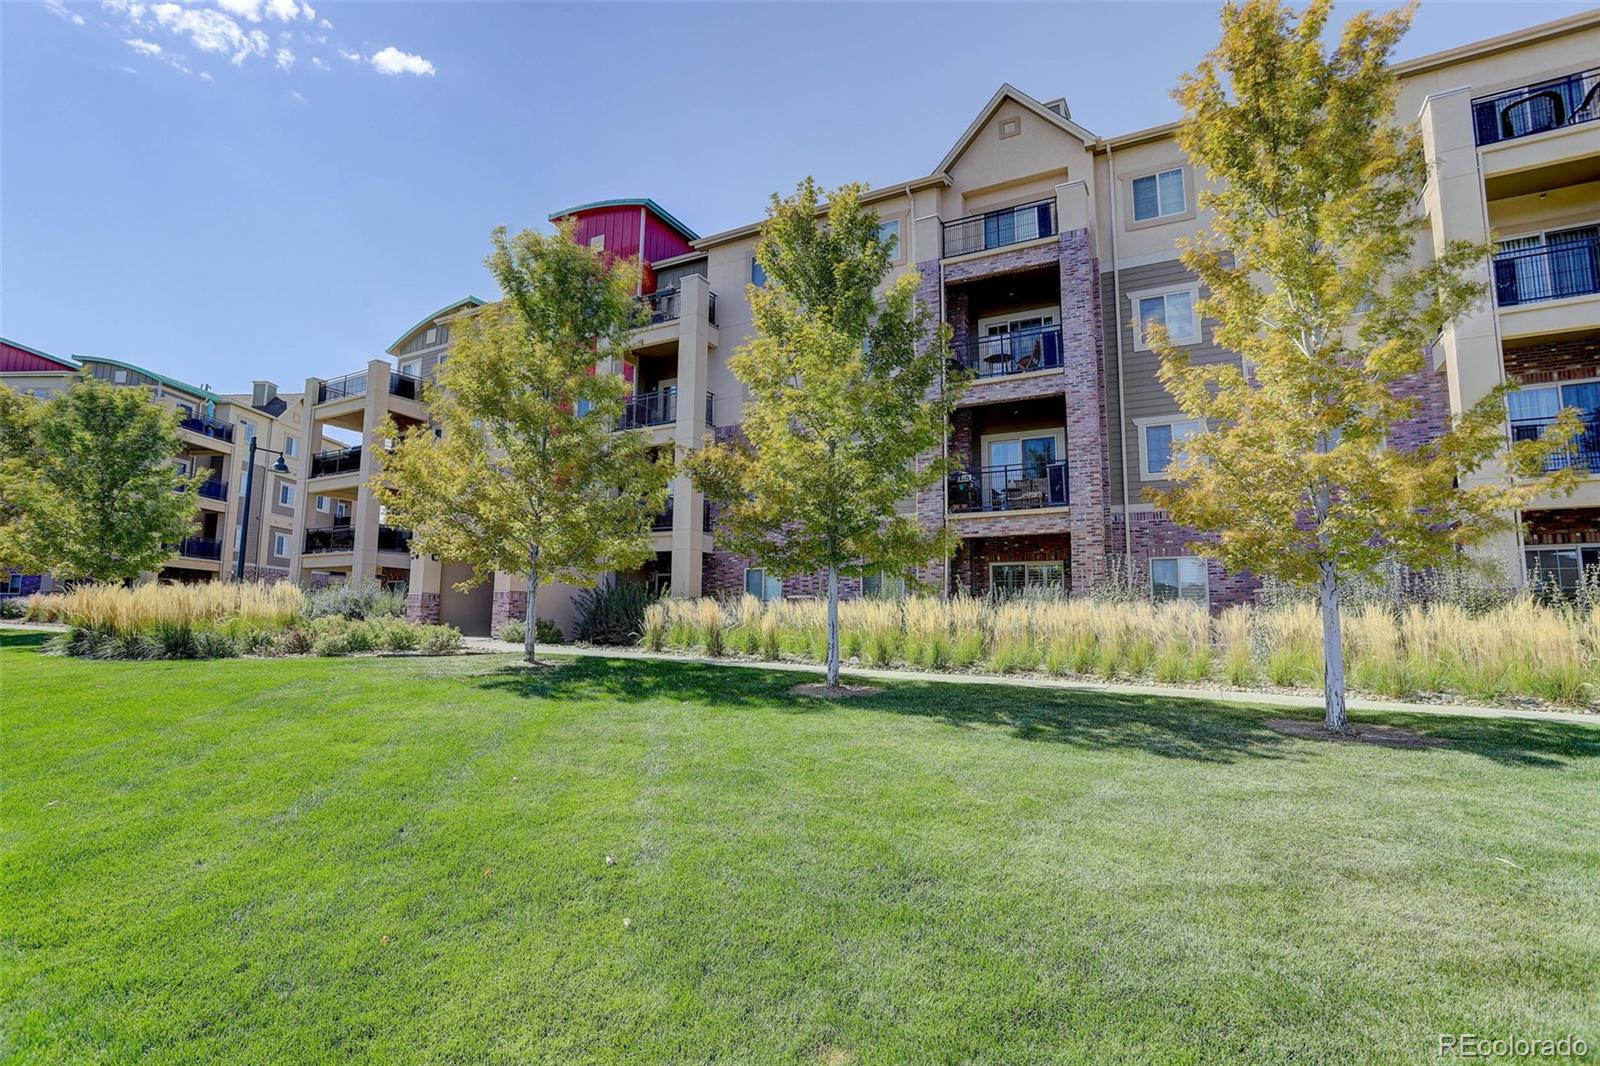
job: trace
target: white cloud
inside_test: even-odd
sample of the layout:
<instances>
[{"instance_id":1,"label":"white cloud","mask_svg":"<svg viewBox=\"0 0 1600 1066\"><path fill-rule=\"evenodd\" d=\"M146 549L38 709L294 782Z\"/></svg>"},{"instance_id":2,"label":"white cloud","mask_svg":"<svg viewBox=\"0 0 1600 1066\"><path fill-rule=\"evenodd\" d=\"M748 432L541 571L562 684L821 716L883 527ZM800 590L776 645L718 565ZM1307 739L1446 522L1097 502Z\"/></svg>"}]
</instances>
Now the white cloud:
<instances>
[{"instance_id":1,"label":"white cloud","mask_svg":"<svg viewBox=\"0 0 1600 1066\"><path fill-rule=\"evenodd\" d=\"M279 48L276 53L274 59L275 65L281 70L286 72L292 69L296 60L294 53L289 48Z\"/></svg>"},{"instance_id":2,"label":"white cloud","mask_svg":"<svg viewBox=\"0 0 1600 1066\"><path fill-rule=\"evenodd\" d=\"M353 63L360 63L364 62L364 57L358 52L348 50L341 48L338 50L341 57Z\"/></svg>"},{"instance_id":3,"label":"white cloud","mask_svg":"<svg viewBox=\"0 0 1600 1066\"><path fill-rule=\"evenodd\" d=\"M316 17L314 8L297 0L217 0L218 8L230 15L254 23L266 17L289 23L301 17L314 21Z\"/></svg>"},{"instance_id":4,"label":"white cloud","mask_svg":"<svg viewBox=\"0 0 1600 1066\"><path fill-rule=\"evenodd\" d=\"M252 22L260 21L262 0L217 0L218 7L228 14Z\"/></svg>"},{"instance_id":5,"label":"white cloud","mask_svg":"<svg viewBox=\"0 0 1600 1066\"><path fill-rule=\"evenodd\" d=\"M146 9L146 5L138 0L102 0L102 8L113 13L119 14L136 21L142 18Z\"/></svg>"},{"instance_id":6,"label":"white cloud","mask_svg":"<svg viewBox=\"0 0 1600 1066\"><path fill-rule=\"evenodd\" d=\"M325 71L329 69L327 63L319 57L313 56L310 61L314 69Z\"/></svg>"},{"instance_id":7,"label":"white cloud","mask_svg":"<svg viewBox=\"0 0 1600 1066\"><path fill-rule=\"evenodd\" d=\"M200 72L199 77L203 80L209 82L214 82L214 77L208 72Z\"/></svg>"},{"instance_id":8,"label":"white cloud","mask_svg":"<svg viewBox=\"0 0 1600 1066\"><path fill-rule=\"evenodd\" d=\"M326 29L332 29L333 25L326 17L319 19L319 27Z\"/></svg>"},{"instance_id":9,"label":"white cloud","mask_svg":"<svg viewBox=\"0 0 1600 1066\"><path fill-rule=\"evenodd\" d=\"M44 5L49 12L58 17L71 22L79 27L85 24L85 20L82 15L72 12L66 5L63 0L44 0Z\"/></svg>"},{"instance_id":10,"label":"white cloud","mask_svg":"<svg viewBox=\"0 0 1600 1066\"><path fill-rule=\"evenodd\" d=\"M158 22L175 33L187 38L200 51L229 54L233 63L240 66L250 55L267 55L268 37L259 30L245 30L231 18L215 10L180 7L177 3L166 2L155 5L152 10Z\"/></svg>"},{"instance_id":11,"label":"white cloud","mask_svg":"<svg viewBox=\"0 0 1600 1066\"><path fill-rule=\"evenodd\" d=\"M308 103L307 99L302 94L295 90L290 90L289 97L296 102L303 105Z\"/></svg>"},{"instance_id":12,"label":"white cloud","mask_svg":"<svg viewBox=\"0 0 1600 1066\"><path fill-rule=\"evenodd\" d=\"M135 69L127 66L120 66L118 70L130 75L138 76L139 72Z\"/></svg>"},{"instance_id":13,"label":"white cloud","mask_svg":"<svg viewBox=\"0 0 1600 1066\"><path fill-rule=\"evenodd\" d=\"M126 44L141 54L148 56L159 56L163 50L159 44L136 38L125 40Z\"/></svg>"},{"instance_id":14,"label":"white cloud","mask_svg":"<svg viewBox=\"0 0 1600 1066\"><path fill-rule=\"evenodd\" d=\"M432 63L419 55L414 55L402 52L393 46L388 46L370 57L369 63L380 73L387 75L411 74L432 76L437 72Z\"/></svg>"}]
</instances>

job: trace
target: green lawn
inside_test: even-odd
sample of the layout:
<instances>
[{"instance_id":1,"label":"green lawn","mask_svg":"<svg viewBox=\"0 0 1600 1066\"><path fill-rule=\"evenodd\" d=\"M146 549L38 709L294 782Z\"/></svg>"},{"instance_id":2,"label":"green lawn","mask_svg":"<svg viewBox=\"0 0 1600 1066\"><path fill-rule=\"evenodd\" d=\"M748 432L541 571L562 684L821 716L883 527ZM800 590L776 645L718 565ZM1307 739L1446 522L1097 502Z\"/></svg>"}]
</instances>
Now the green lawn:
<instances>
[{"instance_id":1,"label":"green lawn","mask_svg":"<svg viewBox=\"0 0 1600 1066\"><path fill-rule=\"evenodd\" d=\"M791 697L795 676L699 665L580 660L531 676L499 657L112 664L44 657L34 635L10 634L0 655L0 1059L54 1062L324 1061L878 1063L1433 1061L1438 1032L1600 1039L1600 726L1423 717L1381 719L1450 741L1446 749L1402 750L1291 739L1263 725L1275 712L1155 698L903 682L851 703Z\"/></svg>"}]
</instances>

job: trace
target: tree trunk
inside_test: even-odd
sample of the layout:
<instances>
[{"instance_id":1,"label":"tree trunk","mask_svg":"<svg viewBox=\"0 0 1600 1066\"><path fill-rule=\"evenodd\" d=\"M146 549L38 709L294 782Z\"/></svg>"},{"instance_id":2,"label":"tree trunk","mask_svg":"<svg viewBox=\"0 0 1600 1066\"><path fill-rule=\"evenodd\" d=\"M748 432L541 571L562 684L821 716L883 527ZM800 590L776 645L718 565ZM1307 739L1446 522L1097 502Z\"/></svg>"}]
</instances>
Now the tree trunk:
<instances>
[{"instance_id":1,"label":"tree trunk","mask_svg":"<svg viewBox=\"0 0 1600 1066\"><path fill-rule=\"evenodd\" d=\"M529 547L526 579L527 589L525 612L525 628L524 651L525 661L530 664L536 663L536 625L537 621L536 606L539 580L538 573L539 549L537 545Z\"/></svg>"},{"instance_id":2,"label":"tree trunk","mask_svg":"<svg viewBox=\"0 0 1600 1066\"><path fill-rule=\"evenodd\" d=\"M1340 613L1341 588L1336 567L1331 563L1322 563L1319 583L1320 601L1323 626L1325 673L1324 691L1325 699L1325 726L1330 732L1345 734L1352 732L1347 717L1344 666L1342 650L1342 623Z\"/></svg>"},{"instance_id":3,"label":"tree trunk","mask_svg":"<svg viewBox=\"0 0 1600 1066\"><path fill-rule=\"evenodd\" d=\"M827 676L826 683L829 688L839 687L840 661L840 646L838 612L838 578L836 566L830 564L828 571L828 637Z\"/></svg>"}]
</instances>

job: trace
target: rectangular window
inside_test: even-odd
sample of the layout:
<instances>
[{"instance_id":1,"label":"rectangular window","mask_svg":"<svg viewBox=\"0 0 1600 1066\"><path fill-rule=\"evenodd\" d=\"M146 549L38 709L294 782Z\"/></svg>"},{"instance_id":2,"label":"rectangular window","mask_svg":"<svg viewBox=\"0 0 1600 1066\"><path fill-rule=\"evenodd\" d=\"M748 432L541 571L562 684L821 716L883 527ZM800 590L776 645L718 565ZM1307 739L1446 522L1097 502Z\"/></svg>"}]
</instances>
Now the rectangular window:
<instances>
[{"instance_id":1,"label":"rectangular window","mask_svg":"<svg viewBox=\"0 0 1600 1066\"><path fill-rule=\"evenodd\" d=\"M318 494L315 498L315 509L319 512L327 512L328 508L328 497Z\"/></svg>"},{"instance_id":2,"label":"rectangular window","mask_svg":"<svg viewBox=\"0 0 1600 1066\"><path fill-rule=\"evenodd\" d=\"M605 233L599 233L590 237L588 243L589 248L593 251L600 252L605 250Z\"/></svg>"},{"instance_id":3,"label":"rectangular window","mask_svg":"<svg viewBox=\"0 0 1600 1066\"><path fill-rule=\"evenodd\" d=\"M1207 605L1209 601L1208 574L1207 560L1199 557L1182 557L1152 559L1151 566L1152 598L1156 601L1181 600Z\"/></svg>"},{"instance_id":4,"label":"rectangular window","mask_svg":"<svg viewBox=\"0 0 1600 1066\"><path fill-rule=\"evenodd\" d=\"M17 596L21 594L22 590L22 579L23 575L19 572L13 571L8 571L4 591L7 596Z\"/></svg>"},{"instance_id":5,"label":"rectangular window","mask_svg":"<svg viewBox=\"0 0 1600 1066\"><path fill-rule=\"evenodd\" d=\"M891 262L897 262L903 259L903 245L900 239L901 235L901 223L899 218L885 221L881 221L878 227L878 237L881 242L887 245L893 245L888 249Z\"/></svg>"},{"instance_id":6,"label":"rectangular window","mask_svg":"<svg viewBox=\"0 0 1600 1066\"><path fill-rule=\"evenodd\" d=\"M424 341L425 345L432 345L438 342L440 333L440 327L430 327L426 332Z\"/></svg>"},{"instance_id":7,"label":"rectangular window","mask_svg":"<svg viewBox=\"0 0 1600 1066\"><path fill-rule=\"evenodd\" d=\"M298 445L298 437L290 436L285 439L284 446L284 452L286 457L293 457L297 455Z\"/></svg>"},{"instance_id":8,"label":"rectangular window","mask_svg":"<svg viewBox=\"0 0 1600 1066\"><path fill-rule=\"evenodd\" d=\"M769 577L763 568L748 568L745 573L745 592L763 601L774 601L782 598L782 581L775 577Z\"/></svg>"},{"instance_id":9,"label":"rectangular window","mask_svg":"<svg viewBox=\"0 0 1600 1066\"><path fill-rule=\"evenodd\" d=\"M1575 596L1585 574L1600 566L1600 546L1566 546L1559 548L1526 549L1525 556L1528 584L1542 593L1571 597Z\"/></svg>"},{"instance_id":10,"label":"rectangular window","mask_svg":"<svg viewBox=\"0 0 1600 1066\"><path fill-rule=\"evenodd\" d=\"M1040 561L1036 562L996 563L990 564L990 580L991 590L999 594L1012 595L1032 590L1062 592L1066 589L1064 564L1060 561Z\"/></svg>"},{"instance_id":11,"label":"rectangular window","mask_svg":"<svg viewBox=\"0 0 1600 1066\"><path fill-rule=\"evenodd\" d=\"M402 364L400 369L402 374L412 377L418 376L420 365L420 361L411 361Z\"/></svg>"},{"instance_id":12,"label":"rectangular window","mask_svg":"<svg viewBox=\"0 0 1600 1066\"><path fill-rule=\"evenodd\" d=\"M121 369L116 369L113 373L113 382L116 384L126 384L128 380L128 371Z\"/></svg>"},{"instance_id":13,"label":"rectangular window","mask_svg":"<svg viewBox=\"0 0 1600 1066\"><path fill-rule=\"evenodd\" d=\"M896 575L885 571L863 574L862 583L862 595L866 598L899 600L906 597L907 583L904 575Z\"/></svg>"},{"instance_id":14,"label":"rectangular window","mask_svg":"<svg viewBox=\"0 0 1600 1066\"><path fill-rule=\"evenodd\" d=\"M295 488L292 484L286 483L280 483L279 488L279 504L285 506L292 506L294 502L294 496Z\"/></svg>"},{"instance_id":15,"label":"rectangular window","mask_svg":"<svg viewBox=\"0 0 1600 1066\"><path fill-rule=\"evenodd\" d=\"M1193 343L1201 339L1198 320L1195 314L1196 293L1192 287L1170 292L1143 296L1137 299L1138 347L1146 351L1149 347L1146 331L1150 325L1158 323L1166 326L1169 340L1174 344Z\"/></svg>"},{"instance_id":16,"label":"rectangular window","mask_svg":"<svg viewBox=\"0 0 1600 1066\"><path fill-rule=\"evenodd\" d=\"M1132 183L1134 207L1134 221L1139 222L1182 214L1187 210L1184 176L1182 168L1177 168L1134 179Z\"/></svg>"},{"instance_id":17,"label":"rectangular window","mask_svg":"<svg viewBox=\"0 0 1600 1066\"><path fill-rule=\"evenodd\" d=\"M751 263L751 272L750 279L751 283L759 287L765 287L767 282L765 271L757 259L752 256Z\"/></svg>"},{"instance_id":18,"label":"rectangular window","mask_svg":"<svg viewBox=\"0 0 1600 1066\"><path fill-rule=\"evenodd\" d=\"M1171 422L1146 424L1142 431L1142 476L1145 480L1162 478L1176 455L1182 455L1182 442L1205 429L1204 420L1179 420Z\"/></svg>"},{"instance_id":19,"label":"rectangular window","mask_svg":"<svg viewBox=\"0 0 1600 1066\"><path fill-rule=\"evenodd\" d=\"M273 536L273 556L279 558L287 558L289 554L288 548L289 538L286 534L279 532L275 532Z\"/></svg>"}]
</instances>

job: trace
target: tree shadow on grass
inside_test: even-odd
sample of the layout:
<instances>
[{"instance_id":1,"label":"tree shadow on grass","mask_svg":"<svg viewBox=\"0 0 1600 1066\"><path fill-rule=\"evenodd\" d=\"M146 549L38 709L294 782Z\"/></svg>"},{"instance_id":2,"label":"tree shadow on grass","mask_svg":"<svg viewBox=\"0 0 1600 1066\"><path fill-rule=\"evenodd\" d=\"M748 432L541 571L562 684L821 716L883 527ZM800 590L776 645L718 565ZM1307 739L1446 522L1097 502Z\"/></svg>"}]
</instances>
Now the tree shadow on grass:
<instances>
[{"instance_id":1,"label":"tree shadow on grass","mask_svg":"<svg viewBox=\"0 0 1600 1066\"><path fill-rule=\"evenodd\" d=\"M56 633L39 631L3 630L4 623L0 623L0 648L17 650L26 649L41 649Z\"/></svg>"},{"instance_id":2,"label":"tree shadow on grass","mask_svg":"<svg viewBox=\"0 0 1600 1066\"><path fill-rule=\"evenodd\" d=\"M916 680L885 682L881 693L851 699L847 706L794 694L790 689L811 675L690 662L579 658L534 671L519 667L501 668L481 678L482 687L533 699L686 702L714 709L763 708L791 714L823 714L862 710L938 719L956 728L1003 727L1020 739L1068 744L1090 750L1134 750L1169 758L1225 764L1243 758L1284 758L1315 741L1299 741L1265 725L1266 717L1319 718L1316 712L1278 707L1240 705L1188 698L997 684L947 684ZM1380 721L1447 741L1446 750L1463 750L1506 765L1560 767L1572 760L1600 757L1600 727L1523 719L1490 719L1397 714L1360 714L1358 721ZM1428 758L1441 749L1405 751L1407 757Z\"/></svg>"}]
</instances>

